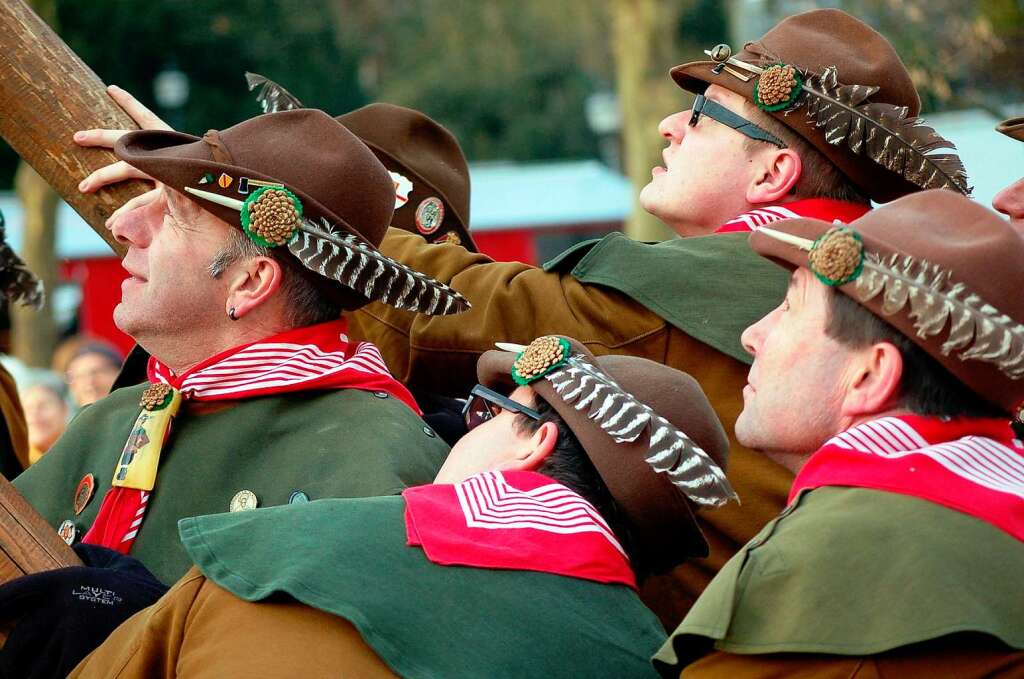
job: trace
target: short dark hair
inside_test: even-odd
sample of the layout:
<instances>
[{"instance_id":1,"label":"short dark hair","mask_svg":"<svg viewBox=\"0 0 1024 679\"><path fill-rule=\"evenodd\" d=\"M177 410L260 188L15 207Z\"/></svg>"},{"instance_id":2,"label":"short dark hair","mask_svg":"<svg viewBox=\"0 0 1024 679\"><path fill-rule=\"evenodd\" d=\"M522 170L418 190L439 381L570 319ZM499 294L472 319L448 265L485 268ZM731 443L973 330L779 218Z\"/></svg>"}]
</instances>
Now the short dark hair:
<instances>
[{"instance_id":1,"label":"short dark hair","mask_svg":"<svg viewBox=\"0 0 1024 679\"><path fill-rule=\"evenodd\" d=\"M830 288L828 315L825 331L827 336L850 348L863 348L879 342L888 342L898 348L903 360L903 371L900 386L900 407L919 415L955 417L986 417L1009 418L1009 414L1002 408L989 402L966 386L935 359L894 327L840 291Z\"/></svg>"},{"instance_id":2,"label":"short dark hair","mask_svg":"<svg viewBox=\"0 0 1024 679\"><path fill-rule=\"evenodd\" d=\"M630 558L631 566L638 580L642 580L648 574L648 569L634 548L632 535L625 514L613 497L579 441L558 412L542 397L536 394L533 408L542 416L537 421L522 414L517 415L514 426L521 433L533 434L545 423L550 421L558 427L558 437L554 449L537 471L572 489L593 505L605 520Z\"/></svg>"},{"instance_id":3,"label":"short dark hair","mask_svg":"<svg viewBox=\"0 0 1024 679\"><path fill-rule=\"evenodd\" d=\"M793 188L792 195L798 198L824 198L866 205L870 204L869 200L837 166L809 142L772 116L762 112L752 105L748 107L747 115L756 115L756 123L783 141L800 156L802 163L801 176ZM750 138L747 142L747 149L758 148L765 143Z\"/></svg>"}]
</instances>

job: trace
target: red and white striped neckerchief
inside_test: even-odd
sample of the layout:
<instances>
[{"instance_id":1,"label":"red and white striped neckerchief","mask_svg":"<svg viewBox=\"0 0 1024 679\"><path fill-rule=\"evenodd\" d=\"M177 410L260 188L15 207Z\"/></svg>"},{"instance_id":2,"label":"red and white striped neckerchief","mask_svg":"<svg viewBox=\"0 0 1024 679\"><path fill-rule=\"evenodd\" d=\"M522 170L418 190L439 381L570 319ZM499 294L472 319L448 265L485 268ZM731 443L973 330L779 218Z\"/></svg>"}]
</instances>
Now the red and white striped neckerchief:
<instances>
[{"instance_id":1,"label":"red and white striped neckerchief","mask_svg":"<svg viewBox=\"0 0 1024 679\"><path fill-rule=\"evenodd\" d=\"M435 484L405 489L407 545L421 547L429 561L441 565L457 565L481 568L538 571L607 583L617 583L636 588L635 576L624 551L608 525L595 508L576 492L544 475L534 472L483 472L456 484Z\"/></svg>"},{"instance_id":2,"label":"red and white striped neckerchief","mask_svg":"<svg viewBox=\"0 0 1024 679\"><path fill-rule=\"evenodd\" d=\"M948 420L912 415L881 418L861 424L835 436L810 457L795 479L789 498L790 503L802 489L826 486L848 486L874 489L917 497L968 514L999 528L1024 542L1024 444L1016 438L1008 421L999 419L955 418Z\"/></svg>"},{"instance_id":3,"label":"red and white striped neckerchief","mask_svg":"<svg viewBox=\"0 0 1024 679\"><path fill-rule=\"evenodd\" d=\"M719 227L715 233L749 232L778 221L796 218L812 218L830 222L839 221L845 225L869 212L869 206L837 200L820 198L798 200L781 205L760 207L740 215Z\"/></svg>"},{"instance_id":4,"label":"red and white striped neckerchief","mask_svg":"<svg viewBox=\"0 0 1024 679\"><path fill-rule=\"evenodd\" d=\"M182 392L184 398L200 401L239 400L265 395L302 391L351 388L372 391L383 391L402 401L420 415L419 409L410 392L390 374L377 347L369 342L361 342L353 348L347 337L347 320L338 320L292 330L246 345L233 348L207 359L178 375L153 356L148 363L149 382L168 384Z\"/></svg>"},{"instance_id":5,"label":"red and white striped neckerchief","mask_svg":"<svg viewBox=\"0 0 1024 679\"><path fill-rule=\"evenodd\" d=\"M178 376L156 358L150 358L148 373L151 382L168 384L182 392L183 398L198 401L240 400L299 391L354 389L386 393L404 403L419 415L420 411L410 392L389 373L377 347L365 341L352 348L347 336L347 320L338 320L292 330L228 350L203 361ZM113 487L105 495L96 519L82 541L105 546L127 554L137 536L153 491L124 487Z\"/></svg>"}]
</instances>

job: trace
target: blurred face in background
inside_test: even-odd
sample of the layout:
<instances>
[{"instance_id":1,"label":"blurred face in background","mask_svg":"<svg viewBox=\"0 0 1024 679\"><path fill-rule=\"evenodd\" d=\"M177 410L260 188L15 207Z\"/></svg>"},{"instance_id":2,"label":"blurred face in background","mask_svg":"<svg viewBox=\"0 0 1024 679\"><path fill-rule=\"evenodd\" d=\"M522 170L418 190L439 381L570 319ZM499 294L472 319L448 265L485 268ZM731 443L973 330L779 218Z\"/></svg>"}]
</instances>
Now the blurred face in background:
<instances>
[{"instance_id":1,"label":"blurred face in background","mask_svg":"<svg viewBox=\"0 0 1024 679\"><path fill-rule=\"evenodd\" d=\"M68 387L74 402L79 406L88 405L106 396L109 392L119 371L119 366L112 362L111 357L98 353L84 353L69 361L66 375Z\"/></svg>"},{"instance_id":2,"label":"blurred face in background","mask_svg":"<svg viewBox=\"0 0 1024 679\"><path fill-rule=\"evenodd\" d=\"M52 446L65 430L68 416L68 407L61 395L47 385L35 385L25 390L21 396L21 401L26 417L29 445L40 453L44 453Z\"/></svg>"}]
</instances>

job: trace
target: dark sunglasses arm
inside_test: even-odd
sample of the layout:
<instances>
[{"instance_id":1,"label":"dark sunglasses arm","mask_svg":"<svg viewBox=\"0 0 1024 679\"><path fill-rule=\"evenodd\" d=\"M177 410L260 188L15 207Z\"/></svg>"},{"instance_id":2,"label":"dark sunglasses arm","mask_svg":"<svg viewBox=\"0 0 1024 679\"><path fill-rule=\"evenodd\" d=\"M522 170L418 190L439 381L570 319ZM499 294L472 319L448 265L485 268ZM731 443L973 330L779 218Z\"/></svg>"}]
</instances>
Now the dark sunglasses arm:
<instances>
[{"instance_id":1,"label":"dark sunglasses arm","mask_svg":"<svg viewBox=\"0 0 1024 679\"><path fill-rule=\"evenodd\" d=\"M787 148L785 142L748 120L713 101L708 99L702 95L697 95L693 108L693 113L691 119L691 124L695 124L700 115L705 115L729 127L754 140L766 142L781 148Z\"/></svg>"}]
</instances>

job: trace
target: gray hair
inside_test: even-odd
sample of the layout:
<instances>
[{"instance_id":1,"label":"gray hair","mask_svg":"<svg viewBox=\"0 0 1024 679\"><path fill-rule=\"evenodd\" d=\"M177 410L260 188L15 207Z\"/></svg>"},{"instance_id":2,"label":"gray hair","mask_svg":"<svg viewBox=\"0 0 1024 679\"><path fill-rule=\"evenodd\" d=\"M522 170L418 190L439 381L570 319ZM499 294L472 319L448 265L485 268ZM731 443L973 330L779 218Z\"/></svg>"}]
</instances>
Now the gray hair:
<instances>
[{"instance_id":1,"label":"gray hair","mask_svg":"<svg viewBox=\"0 0 1024 679\"><path fill-rule=\"evenodd\" d=\"M267 257L275 259L280 264L284 274L280 289L286 300L287 320L292 328L303 327L336 319L341 314L341 305L328 297L324 288L304 276L300 265L290 260L290 254L280 254L274 249L258 245L240 230L232 228L227 243L213 257L207 267L210 276L215 279L220 278L228 268L237 262L250 260L256 257Z\"/></svg>"}]
</instances>

